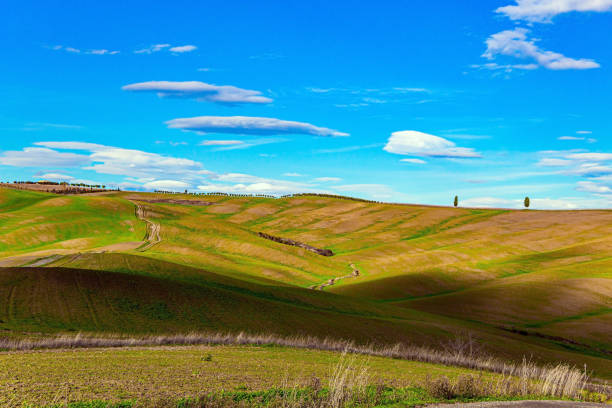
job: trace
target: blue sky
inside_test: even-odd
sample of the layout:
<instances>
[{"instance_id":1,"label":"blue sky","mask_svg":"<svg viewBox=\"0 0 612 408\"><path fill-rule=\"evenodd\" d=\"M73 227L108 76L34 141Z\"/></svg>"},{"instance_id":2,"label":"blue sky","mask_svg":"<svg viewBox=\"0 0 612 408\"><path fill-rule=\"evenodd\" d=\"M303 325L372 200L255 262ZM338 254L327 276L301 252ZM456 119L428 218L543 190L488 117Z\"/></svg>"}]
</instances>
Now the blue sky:
<instances>
[{"instance_id":1,"label":"blue sky","mask_svg":"<svg viewBox=\"0 0 612 408\"><path fill-rule=\"evenodd\" d=\"M463 206L519 207L525 195L531 196L533 208L600 208L612 205L612 90L610 32L612 24L612 0L542 0L458 1L356 1L233 1L115 2L23 1L4 6L0 21L0 45L2 52L0 99L0 179L6 181L43 179L97 182L126 189L212 191L279 194L316 191L388 201L448 205L457 194Z\"/></svg>"}]
</instances>

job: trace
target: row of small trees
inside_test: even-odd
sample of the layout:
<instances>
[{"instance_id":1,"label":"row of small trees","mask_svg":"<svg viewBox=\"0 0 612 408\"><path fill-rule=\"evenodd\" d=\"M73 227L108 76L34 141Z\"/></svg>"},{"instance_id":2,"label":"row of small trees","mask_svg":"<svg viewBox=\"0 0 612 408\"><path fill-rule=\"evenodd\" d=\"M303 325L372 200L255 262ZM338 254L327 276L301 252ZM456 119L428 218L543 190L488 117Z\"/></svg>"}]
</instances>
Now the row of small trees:
<instances>
[{"instance_id":1,"label":"row of small trees","mask_svg":"<svg viewBox=\"0 0 612 408\"><path fill-rule=\"evenodd\" d=\"M530 199L529 197L525 197L524 200L524 206L525 208L529 208L530 204ZM453 200L454 207L458 207L459 203L459 199L457 195L454 198L454 202Z\"/></svg>"}]
</instances>

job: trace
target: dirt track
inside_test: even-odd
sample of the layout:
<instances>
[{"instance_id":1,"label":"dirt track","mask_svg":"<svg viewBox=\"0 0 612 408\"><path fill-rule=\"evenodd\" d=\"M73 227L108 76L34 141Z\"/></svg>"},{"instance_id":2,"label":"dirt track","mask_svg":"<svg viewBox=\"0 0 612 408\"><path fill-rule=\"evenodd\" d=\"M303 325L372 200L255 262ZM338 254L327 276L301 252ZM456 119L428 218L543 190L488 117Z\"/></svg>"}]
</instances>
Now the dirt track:
<instances>
[{"instance_id":1,"label":"dirt track","mask_svg":"<svg viewBox=\"0 0 612 408\"><path fill-rule=\"evenodd\" d=\"M360 276L360 271L356 268L354 264L351 263L350 266L353 270L352 274L346 275L341 277L333 278L321 284L311 286L310 289L320 290L324 290L325 288L333 285L339 281L340 280L350 278L354 278Z\"/></svg>"},{"instance_id":2,"label":"dirt track","mask_svg":"<svg viewBox=\"0 0 612 408\"><path fill-rule=\"evenodd\" d=\"M140 248L136 249L140 252L144 252L156 245L162 241L160 233L161 229L160 225L150 220L146 217L146 210L140 204L133 202L136 207L136 217L143 221L147 224L147 233L144 244Z\"/></svg>"},{"instance_id":3,"label":"dirt track","mask_svg":"<svg viewBox=\"0 0 612 408\"><path fill-rule=\"evenodd\" d=\"M428 408L433 408L437 407L444 408L504 408L570 408L603 407L607 406L606 404L586 403L567 401L510 401L508 402L483 402L475 403L453 404L445 404L427 405Z\"/></svg>"}]
</instances>

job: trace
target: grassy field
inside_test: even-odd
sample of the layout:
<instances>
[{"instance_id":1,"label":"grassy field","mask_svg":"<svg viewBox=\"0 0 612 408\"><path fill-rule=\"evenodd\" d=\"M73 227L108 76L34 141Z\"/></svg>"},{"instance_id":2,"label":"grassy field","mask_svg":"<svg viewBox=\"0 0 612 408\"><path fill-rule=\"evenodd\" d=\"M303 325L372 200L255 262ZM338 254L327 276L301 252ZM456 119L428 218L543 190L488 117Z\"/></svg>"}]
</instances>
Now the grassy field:
<instances>
[{"instance_id":1,"label":"grassy field","mask_svg":"<svg viewBox=\"0 0 612 408\"><path fill-rule=\"evenodd\" d=\"M196 397L207 392L226 390L266 390L284 383L306 385L313 376L327 382L334 366L340 358L340 353L293 349L281 347L194 346L190 347L165 347L122 349L108 349L0 354L0 364L3 368L0 377L0 405L4 406L11 400L38 404L51 402L56 394L60 397L59 401L100 400L160 399L165 398ZM445 375L453 378L470 370L398 360L369 357L357 357L358 364L367 361L371 375L388 385L398 387L423 386L427 373L434 376ZM206 361L209 354L212 361Z\"/></svg>"},{"instance_id":2,"label":"grassy field","mask_svg":"<svg viewBox=\"0 0 612 408\"><path fill-rule=\"evenodd\" d=\"M381 343L405 342L441 346L460 333L472 332L488 352L517 361L527 354L540 361L567 361L580 366L586 363L599 377L612 378L612 260L612 211L512 211L383 204L319 196L301 196L278 199L247 197L168 195L116 192L101 195L57 196L49 193L0 189L0 268L0 312L0 332L12 337L61 332L175 333L196 330L221 330L329 336ZM146 224L135 216L136 203L144 208L148 219L161 226L161 242L144 252L137 251L145 236ZM298 247L284 245L257 236L258 231L333 250L335 256L325 257ZM340 280L320 292L307 288L353 272L352 264L360 275ZM169 198L212 202L205 206L149 201Z\"/></svg>"},{"instance_id":3,"label":"grassy field","mask_svg":"<svg viewBox=\"0 0 612 408\"><path fill-rule=\"evenodd\" d=\"M501 395L477 396L475 388L456 390L460 395L438 395L439 379L448 380L449 384L460 384L467 379L472 379L492 390L499 390L508 379L501 375L433 364L371 356L347 355L342 353L274 346L175 346L171 347L141 347L117 349L69 350L0 353L0 404L7 407L65 405L72 403L91 401L102 401L140 406L177 406L177 402L212 394L229 396L232 400L290 391L319 389L324 393L341 387L347 392L359 388L376 395L378 405L362 401L362 406L412 406L426 402L518 398L533 398L533 394L513 395L507 391Z\"/></svg>"},{"instance_id":4,"label":"grassy field","mask_svg":"<svg viewBox=\"0 0 612 408\"><path fill-rule=\"evenodd\" d=\"M139 242L145 234L145 226L135 218L133 204L124 199L99 196L59 196L46 193L7 189L0 189L0 259L16 255L43 253L51 251L55 253L72 253L82 250L100 249L120 243Z\"/></svg>"}]
</instances>

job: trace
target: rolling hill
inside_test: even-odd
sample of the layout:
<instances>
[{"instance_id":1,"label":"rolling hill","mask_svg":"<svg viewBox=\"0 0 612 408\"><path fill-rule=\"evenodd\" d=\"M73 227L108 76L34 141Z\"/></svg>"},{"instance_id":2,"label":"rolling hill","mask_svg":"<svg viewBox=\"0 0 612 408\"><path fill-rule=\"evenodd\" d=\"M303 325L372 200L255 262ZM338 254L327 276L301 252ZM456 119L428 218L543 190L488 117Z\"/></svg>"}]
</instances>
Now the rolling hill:
<instances>
[{"instance_id":1,"label":"rolling hill","mask_svg":"<svg viewBox=\"0 0 612 408\"><path fill-rule=\"evenodd\" d=\"M181 332L197 330L239 330L351 338L363 342L391 343L401 341L437 345L460 333L473 332L489 351L516 360L527 354L546 361L563 360L589 365L601 377L612 377L612 261L612 211L515 211L492 209L473 209L375 203L345 198L307 195L282 198L170 195L121 192L59 197L49 193L0 189L0 300L0 329L11 336L68 331L144 332ZM309 250L263 238L259 232L333 251L334 256L322 256ZM159 225L161 241L148 247L145 243L149 225ZM310 289L328 283L323 291Z\"/></svg>"}]
</instances>

